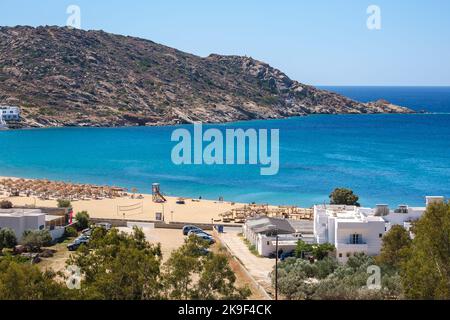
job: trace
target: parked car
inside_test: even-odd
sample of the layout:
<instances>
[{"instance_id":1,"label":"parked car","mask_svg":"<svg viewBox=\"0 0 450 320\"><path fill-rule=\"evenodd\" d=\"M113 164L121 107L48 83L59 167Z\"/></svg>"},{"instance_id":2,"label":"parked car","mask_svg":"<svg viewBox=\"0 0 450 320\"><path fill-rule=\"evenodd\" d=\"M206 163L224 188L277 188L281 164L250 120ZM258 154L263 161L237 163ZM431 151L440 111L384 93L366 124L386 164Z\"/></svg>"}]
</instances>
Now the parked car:
<instances>
[{"instance_id":1,"label":"parked car","mask_svg":"<svg viewBox=\"0 0 450 320\"><path fill-rule=\"evenodd\" d=\"M208 249L204 248L199 248L198 251L199 255L204 256L206 256L210 254L211 253Z\"/></svg>"},{"instance_id":2,"label":"parked car","mask_svg":"<svg viewBox=\"0 0 450 320\"><path fill-rule=\"evenodd\" d=\"M87 240L88 240L90 239L90 235L87 235L85 234L80 236L76 239L81 241L84 240L82 241Z\"/></svg>"},{"instance_id":3,"label":"parked car","mask_svg":"<svg viewBox=\"0 0 450 320\"><path fill-rule=\"evenodd\" d=\"M67 245L68 250L71 251L75 251L83 244L88 244L89 242L89 236L85 236L83 235L81 236L74 240L75 241Z\"/></svg>"},{"instance_id":4,"label":"parked car","mask_svg":"<svg viewBox=\"0 0 450 320\"><path fill-rule=\"evenodd\" d=\"M189 231L187 235L190 236L192 234L205 234L211 237L212 237L212 235L206 232L201 229L193 229Z\"/></svg>"},{"instance_id":5,"label":"parked car","mask_svg":"<svg viewBox=\"0 0 450 320\"><path fill-rule=\"evenodd\" d=\"M88 236L90 236L92 233L92 229L90 228L86 229L85 228L82 232L81 230L81 234Z\"/></svg>"},{"instance_id":6,"label":"parked car","mask_svg":"<svg viewBox=\"0 0 450 320\"><path fill-rule=\"evenodd\" d=\"M210 245L215 243L215 240L211 237L205 234L199 233L201 234L194 234L198 237L205 241Z\"/></svg>"},{"instance_id":7,"label":"parked car","mask_svg":"<svg viewBox=\"0 0 450 320\"><path fill-rule=\"evenodd\" d=\"M196 229L202 230L198 227L193 225L187 225L183 227L182 232L183 230L183 235L186 235L184 236L188 235L189 231Z\"/></svg>"},{"instance_id":8,"label":"parked car","mask_svg":"<svg viewBox=\"0 0 450 320\"><path fill-rule=\"evenodd\" d=\"M110 223L103 222L95 224L96 227L103 228L108 231L112 228L112 225Z\"/></svg>"}]
</instances>

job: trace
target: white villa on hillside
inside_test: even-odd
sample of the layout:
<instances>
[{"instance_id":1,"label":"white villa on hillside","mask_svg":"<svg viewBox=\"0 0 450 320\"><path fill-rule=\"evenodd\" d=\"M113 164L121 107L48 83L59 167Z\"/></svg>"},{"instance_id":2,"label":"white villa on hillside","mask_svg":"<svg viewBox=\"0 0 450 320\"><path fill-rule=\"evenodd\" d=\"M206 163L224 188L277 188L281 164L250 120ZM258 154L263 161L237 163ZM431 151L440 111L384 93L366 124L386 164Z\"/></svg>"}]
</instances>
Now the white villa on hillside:
<instances>
[{"instance_id":1,"label":"white villa on hillside","mask_svg":"<svg viewBox=\"0 0 450 320\"><path fill-rule=\"evenodd\" d=\"M330 205L316 205L314 208L314 235L316 243L332 243L336 248L337 259L342 262L346 262L348 258L356 253L363 253L374 256L380 253L383 235L394 225L403 225L408 231L412 221L418 220L425 211L426 207L411 207L404 205L400 205L396 210L390 210L387 205L377 205L375 209L367 208L362 208L354 206ZM440 202L444 202L444 197L427 197L426 202L427 206L432 203Z\"/></svg>"},{"instance_id":2,"label":"white villa on hillside","mask_svg":"<svg viewBox=\"0 0 450 320\"><path fill-rule=\"evenodd\" d=\"M20 120L20 108L16 106L0 106L0 117L5 121L16 121Z\"/></svg>"}]
</instances>

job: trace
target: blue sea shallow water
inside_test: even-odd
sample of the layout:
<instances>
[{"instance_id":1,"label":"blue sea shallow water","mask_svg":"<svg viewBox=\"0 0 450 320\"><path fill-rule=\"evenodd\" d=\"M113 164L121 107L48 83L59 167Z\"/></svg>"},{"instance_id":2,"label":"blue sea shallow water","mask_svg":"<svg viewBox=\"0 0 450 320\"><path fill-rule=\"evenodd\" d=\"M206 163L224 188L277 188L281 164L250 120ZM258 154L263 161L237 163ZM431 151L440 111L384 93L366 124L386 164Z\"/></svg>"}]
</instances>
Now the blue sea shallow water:
<instances>
[{"instance_id":1,"label":"blue sea shallow water","mask_svg":"<svg viewBox=\"0 0 450 320\"><path fill-rule=\"evenodd\" d=\"M425 195L450 195L450 88L331 87L326 88L361 101L367 101L381 98L419 110L424 109L437 114L393 115L320 115L282 120L241 122L232 124L207 126L223 130L227 128L268 128L280 129L280 170L277 176L261 176L259 166L176 166L171 161L171 149L176 144L169 139L175 127L101 128L74 128L0 131L0 175L53 179L77 182L116 185L139 188L140 192L150 193L151 182L160 182L164 193L171 195L217 199L221 195L227 200L279 204L291 204L307 206L328 201L328 195L334 187L347 187L352 189L360 196L362 205L372 206L378 203L423 205Z\"/></svg>"}]
</instances>

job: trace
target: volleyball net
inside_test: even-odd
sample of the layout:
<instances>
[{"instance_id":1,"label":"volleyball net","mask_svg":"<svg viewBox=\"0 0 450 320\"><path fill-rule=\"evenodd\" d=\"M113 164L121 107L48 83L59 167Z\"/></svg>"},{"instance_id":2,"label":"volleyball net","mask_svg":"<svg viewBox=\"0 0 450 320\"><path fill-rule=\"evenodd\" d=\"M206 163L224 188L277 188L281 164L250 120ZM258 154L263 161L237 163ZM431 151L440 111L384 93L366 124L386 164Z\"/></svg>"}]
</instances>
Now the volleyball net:
<instances>
[{"instance_id":1,"label":"volleyball net","mask_svg":"<svg viewBox=\"0 0 450 320\"><path fill-rule=\"evenodd\" d=\"M124 217L129 217L138 215L142 215L144 213L143 210L143 203L142 203L131 204L133 205L122 206L118 205L117 208L117 215Z\"/></svg>"}]
</instances>

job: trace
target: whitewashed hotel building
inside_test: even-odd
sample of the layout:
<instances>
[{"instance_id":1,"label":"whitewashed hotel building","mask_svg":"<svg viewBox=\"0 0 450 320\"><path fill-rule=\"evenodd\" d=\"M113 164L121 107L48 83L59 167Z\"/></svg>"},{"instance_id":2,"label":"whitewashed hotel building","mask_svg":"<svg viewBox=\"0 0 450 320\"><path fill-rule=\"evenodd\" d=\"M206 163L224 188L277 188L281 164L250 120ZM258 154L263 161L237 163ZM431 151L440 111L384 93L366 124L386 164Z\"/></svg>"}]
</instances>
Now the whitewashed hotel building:
<instances>
[{"instance_id":1,"label":"whitewashed hotel building","mask_svg":"<svg viewBox=\"0 0 450 320\"><path fill-rule=\"evenodd\" d=\"M387 231L394 225L403 225L408 231L412 222L418 220L422 215L427 207L410 207L406 205L400 205L396 210L390 210L387 205L377 205L375 209L369 208L362 208L354 206L330 205L316 205L314 208L314 233L315 241L320 244L327 243L333 244L336 248L336 256L339 261L345 263L349 257L357 253L364 253L368 255L374 256L380 253L382 242L382 238ZM426 198L426 205L433 203L444 201L444 197L430 196Z\"/></svg>"},{"instance_id":2,"label":"whitewashed hotel building","mask_svg":"<svg viewBox=\"0 0 450 320\"><path fill-rule=\"evenodd\" d=\"M376 255L380 252L381 246L381 240L386 230L386 223L382 217L368 215L370 209L360 208L353 206L325 205L316 205L314 208L314 231L315 239L318 244L329 243L333 244L336 248L336 257L341 262L346 262L348 258L356 253L364 253L368 255Z\"/></svg>"}]
</instances>

